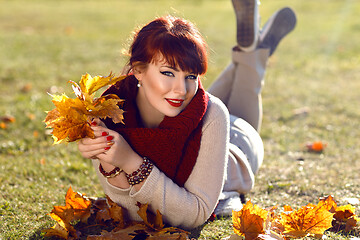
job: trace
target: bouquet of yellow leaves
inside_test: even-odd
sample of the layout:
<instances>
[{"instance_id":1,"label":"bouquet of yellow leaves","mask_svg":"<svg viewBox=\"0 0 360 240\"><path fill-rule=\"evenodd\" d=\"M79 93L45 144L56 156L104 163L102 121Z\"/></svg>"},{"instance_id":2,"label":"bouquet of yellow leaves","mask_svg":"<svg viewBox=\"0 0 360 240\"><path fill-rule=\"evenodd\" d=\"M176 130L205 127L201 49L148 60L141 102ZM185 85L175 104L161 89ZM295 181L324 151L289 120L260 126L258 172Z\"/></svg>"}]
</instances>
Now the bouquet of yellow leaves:
<instances>
[{"instance_id":1,"label":"bouquet of yellow leaves","mask_svg":"<svg viewBox=\"0 0 360 240\"><path fill-rule=\"evenodd\" d=\"M54 140L54 144L58 144L65 140L68 142L72 142L82 138L88 137L93 138L94 134L90 124L92 119L97 118L105 118L110 117L114 123L118 123L123 122L123 110L118 107L123 105L124 100L113 94L102 96L98 98L94 97L96 91L105 86L113 84L125 78L127 76L114 77L114 75L110 73L108 77L96 76L93 78L88 74L82 76L79 85L72 81L68 81L74 85L72 85L76 98L72 99L64 94L60 95L54 95L52 101L56 108L48 112L44 121L47 128L53 128L52 134Z\"/></svg>"}]
</instances>

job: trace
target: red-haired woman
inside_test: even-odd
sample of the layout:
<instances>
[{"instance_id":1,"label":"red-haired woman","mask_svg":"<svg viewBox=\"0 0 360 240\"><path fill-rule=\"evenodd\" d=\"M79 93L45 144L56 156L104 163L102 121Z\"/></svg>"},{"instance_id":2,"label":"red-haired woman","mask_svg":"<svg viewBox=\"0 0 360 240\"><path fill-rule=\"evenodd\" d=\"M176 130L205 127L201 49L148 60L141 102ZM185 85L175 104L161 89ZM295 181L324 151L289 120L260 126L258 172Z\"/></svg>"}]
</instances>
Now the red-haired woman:
<instances>
[{"instance_id":1,"label":"red-haired woman","mask_svg":"<svg viewBox=\"0 0 360 240\"><path fill-rule=\"evenodd\" d=\"M93 127L96 139L82 139L79 143L79 149L84 157L93 159L93 163L105 193L114 201L126 209L126 216L133 220L139 220L137 202L149 204L149 209L155 213L157 209L162 213L165 223L189 229L202 225L215 210L220 215L227 215L232 209L237 210L241 208L239 192L248 192L253 187L254 175L263 160L263 145L258 133L251 125L244 120L229 114L228 109L232 112L232 107L225 106L232 98L223 97L230 94L217 90L230 82L237 81L232 75L239 67L233 63L212 88L214 93L219 95L220 99L206 92L202 86L200 78L207 70L206 44L198 31L193 24L183 19L167 16L153 20L136 33L129 52L128 77L106 90L105 94L115 94L124 100L124 124L115 124L109 119L95 121ZM236 98L241 101L242 97L248 97L245 91L251 91L260 87L260 82L249 83L255 79L250 79L247 83L251 89L244 87L244 95ZM270 54L268 49L262 49L260 55Z\"/></svg>"}]
</instances>

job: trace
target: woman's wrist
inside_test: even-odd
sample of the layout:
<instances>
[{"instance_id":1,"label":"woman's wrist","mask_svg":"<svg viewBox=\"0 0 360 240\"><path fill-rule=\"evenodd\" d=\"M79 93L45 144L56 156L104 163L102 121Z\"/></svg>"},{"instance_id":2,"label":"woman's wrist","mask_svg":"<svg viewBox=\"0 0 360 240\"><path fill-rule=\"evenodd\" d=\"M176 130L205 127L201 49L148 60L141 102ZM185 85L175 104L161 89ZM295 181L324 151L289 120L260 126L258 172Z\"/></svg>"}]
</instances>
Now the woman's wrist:
<instances>
[{"instance_id":1,"label":"woman's wrist","mask_svg":"<svg viewBox=\"0 0 360 240\"><path fill-rule=\"evenodd\" d=\"M119 167L126 173L131 173L137 170L141 165L143 161L143 158L138 155L136 153L128 157L126 161Z\"/></svg>"},{"instance_id":2,"label":"woman's wrist","mask_svg":"<svg viewBox=\"0 0 360 240\"><path fill-rule=\"evenodd\" d=\"M143 161L139 168L131 173L126 173L125 175L129 184L133 186L143 182L148 176L151 172L153 168L153 165L150 160L145 157L144 156Z\"/></svg>"},{"instance_id":3,"label":"woman's wrist","mask_svg":"<svg viewBox=\"0 0 360 240\"><path fill-rule=\"evenodd\" d=\"M123 170L118 167L113 168L111 171L105 171L101 163L99 165L99 170L102 175L107 178L113 178L117 176L123 172Z\"/></svg>"},{"instance_id":4,"label":"woman's wrist","mask_svg":"<svg viewBox=\"0 0 360 240\"><path fill-rule=\"evenodd\" d=\"M113 170L113 169L117 167L113 165L105 162L100 162L100 164L102 167L104 171L109 172Z\"/></svg>"}]
</instances>

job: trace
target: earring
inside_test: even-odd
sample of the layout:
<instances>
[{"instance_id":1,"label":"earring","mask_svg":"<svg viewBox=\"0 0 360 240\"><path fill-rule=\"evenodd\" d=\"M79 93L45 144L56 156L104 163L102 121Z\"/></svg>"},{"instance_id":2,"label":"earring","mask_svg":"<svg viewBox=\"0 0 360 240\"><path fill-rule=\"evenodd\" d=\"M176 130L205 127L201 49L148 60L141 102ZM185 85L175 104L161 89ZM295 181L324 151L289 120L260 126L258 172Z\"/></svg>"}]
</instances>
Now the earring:
<instances>
[{"instance_id":1,"label":"earring","mask_svg":"<svg viewBox=\"0 0 360 240\"><path fill-rule=\"evenodd\" d=\"M139 89L141 87L141 83L142 82L138 81L137 86Z\"/></svg>"}]
</instances>

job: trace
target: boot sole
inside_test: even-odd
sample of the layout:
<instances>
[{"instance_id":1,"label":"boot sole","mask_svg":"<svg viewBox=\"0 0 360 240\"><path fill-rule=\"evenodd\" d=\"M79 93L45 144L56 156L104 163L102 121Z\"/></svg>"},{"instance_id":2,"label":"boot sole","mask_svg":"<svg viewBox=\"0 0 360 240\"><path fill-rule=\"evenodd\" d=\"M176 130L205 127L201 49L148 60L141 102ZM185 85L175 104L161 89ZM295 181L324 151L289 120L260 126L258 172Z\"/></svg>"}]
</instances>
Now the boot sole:
<instances>
[{"instance_id":1,"label":"boot sole","mask_svg":"<svg viewBox=\"0 0 360 240\"><path fill-rule=\"evenodd\" d=\"M240 48L244 50L243 48L255 48L256 42L256 37L257 33L255 25L256 25L255 21L257 21L254 16L256 9L257 11L256 1L252 0L232 0L233 6L235 11L237 27L237 42Z\"/></svg>"}]
</instances>

